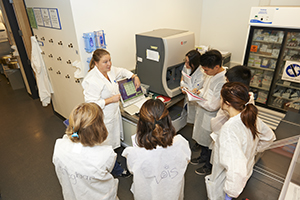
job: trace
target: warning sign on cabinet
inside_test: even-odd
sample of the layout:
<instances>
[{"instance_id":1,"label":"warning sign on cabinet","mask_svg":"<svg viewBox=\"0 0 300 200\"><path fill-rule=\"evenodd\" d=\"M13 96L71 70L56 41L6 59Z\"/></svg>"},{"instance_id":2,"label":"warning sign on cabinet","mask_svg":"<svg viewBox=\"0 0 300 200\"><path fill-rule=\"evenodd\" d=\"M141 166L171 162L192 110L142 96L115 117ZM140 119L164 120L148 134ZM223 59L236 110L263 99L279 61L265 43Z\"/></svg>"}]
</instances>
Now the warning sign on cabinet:
<instances>
[{"instance_id":1,"label":"warning sign on cabinet","mask_svg":"<svg viewBox=\"0 0 300 200\"><path fill-rule=\"evenodd\" d=\"M300 83L300 62L292 61L286 61L283 71L282 78L282 80L288 80L286 81L296 82Z\"/></svg>"}]
</instances>

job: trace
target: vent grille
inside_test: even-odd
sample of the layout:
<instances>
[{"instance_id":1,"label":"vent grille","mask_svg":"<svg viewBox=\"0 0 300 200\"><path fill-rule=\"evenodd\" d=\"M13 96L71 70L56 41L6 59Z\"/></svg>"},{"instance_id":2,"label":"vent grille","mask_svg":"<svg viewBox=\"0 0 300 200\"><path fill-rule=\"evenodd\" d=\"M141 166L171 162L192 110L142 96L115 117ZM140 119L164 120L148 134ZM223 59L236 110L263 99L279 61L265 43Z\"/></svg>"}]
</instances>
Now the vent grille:
<instances>
[{"instance_id":1,"label":"vent grille","mask_svg":"<svg viewBox=\"0 0 300 200\"><path fill-rule=\"evenodd\" d=\"M281 120L284 118L285 114L283 113L278 112L273 110L267 109L259 106L255 106L258 108L258 117L271 128L271 129L276 130L277 127Z\"/></svg>"}]
</instances>

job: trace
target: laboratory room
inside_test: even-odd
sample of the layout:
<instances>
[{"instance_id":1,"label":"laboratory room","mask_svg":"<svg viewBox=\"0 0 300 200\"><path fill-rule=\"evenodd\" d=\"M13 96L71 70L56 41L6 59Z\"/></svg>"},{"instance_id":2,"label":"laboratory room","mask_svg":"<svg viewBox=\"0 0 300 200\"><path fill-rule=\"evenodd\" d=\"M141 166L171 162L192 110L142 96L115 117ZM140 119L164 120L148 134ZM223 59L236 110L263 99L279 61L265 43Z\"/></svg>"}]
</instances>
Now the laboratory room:
<instances>
[{"instance_id":1,"label":"laboratory room","mask_svg":"<svg viewBox=\"0 0 300 200\"><path fill-rule=\"evenodd\" d=\"M201 199L224 200L291 200L300 198L300 146L299 142L300 113L300 2L296 0L247 0L243 1L229 0L225 3L221 0L151 1L106 1L88 0L84 1L58 0L1 0L0 5L0 84L1 137L0 199L48 199L83 200L87 199L128 200L196 200Z\"/></svg>"}]
</instances>

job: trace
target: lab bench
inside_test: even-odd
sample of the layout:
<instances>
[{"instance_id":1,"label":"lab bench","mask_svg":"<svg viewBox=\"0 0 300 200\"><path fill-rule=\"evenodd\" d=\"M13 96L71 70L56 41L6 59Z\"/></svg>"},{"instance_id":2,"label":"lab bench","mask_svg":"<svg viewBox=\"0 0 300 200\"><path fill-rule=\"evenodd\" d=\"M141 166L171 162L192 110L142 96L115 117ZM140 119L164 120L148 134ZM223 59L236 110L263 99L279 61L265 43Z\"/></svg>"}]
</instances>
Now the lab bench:
<instances>
[{"instance_id":1,"label":"lab bench","mask_svg":"<svg viewBox=\"0 0 300 200\"><path fill-rule=\"evenodd\" d=\"M176 131L178 131L186 125L186 119L187 115L185 111L184 109L183 111L183 104L185 96L186 95L180 94L170 99L172 100L168 101L165 105L169 111L169 115L171 116L173 126L174 126ZM132 146L131 137L133 135L136 133L137 125L139 119L138 114L134 115L131 115L126 112L122 109L122 105L120 107L122 118L123 127L124 137L122 140L122 146L126 147L128 146Z\"/></svg>"}]
</instances>

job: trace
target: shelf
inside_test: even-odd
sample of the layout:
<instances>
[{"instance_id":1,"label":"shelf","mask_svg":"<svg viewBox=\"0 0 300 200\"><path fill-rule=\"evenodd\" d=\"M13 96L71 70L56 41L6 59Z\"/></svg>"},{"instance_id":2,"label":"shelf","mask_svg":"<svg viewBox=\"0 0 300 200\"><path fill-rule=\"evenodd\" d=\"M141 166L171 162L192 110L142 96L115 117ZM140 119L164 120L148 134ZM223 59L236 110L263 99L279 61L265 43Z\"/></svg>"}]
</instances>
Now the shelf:
<instances>
[{"instance_id":1,"label":"shelf","mask_svg":"<svg viewBox=\"0 0 300 200\"><path fill-rule=\"evenodd\" d=\"M295 60L287 59L283 59L283 61L293 61L300 62L300 60Z\"/></svg>"},{"instance_id":2,"label":"shelf","mask_svg":"<svg viewBox=\"0 0 300 200\"><path fill-rule=\"evenodd\" d=\"M266 68L262 67L249 66L247 67L261 70L270 71L274 72L275 69Z\"/></svg>"},{"instance_id":3,"label":"shelf","mask_svg":"<svg viewBox=\"0 0 300 200\"><path fill-rule=\"evenodd\" d=\"M269 91L269 88L266 88L255 86L250 85L250 87L263 90L268 91Z\"/></svg>"},{"instance_id":4,"label":"shelf","mask_svg":"<svg viewBox=\"0 0 300 200\"><path fill-rule=\"evenodd\" d=\"M260 40L252 40L252 42L257 42L271 44L276 44L280 45L283 43L279 42L268 41Z\"/></svg>"},{"instance_id":5,"label":"shelf","mask_svg":"<svg viewBox=\"0 0 300 200\"><path fill-rule=\"evenodd\" d=\"M299 50L300 50L300 47L298 47L286 46L286 49Z\"/></svg>"},{"instance_id":6,"label":"shelf","mask_svg":"<svg viewBox=\"0 0 300 200\"><path fill-rule=\"evenodd\" d=\"M267 103L262 101L256 100L254 101L262 104L266 104Z\"/></svg>"},{"instance_id":7,"label":"shelf","mask_svg":"<svg viewBox=\"0 0 300 200\"><path fill-rule=\"evenodd\" d=\"M262 54L253 52L250 52L250 54L256 55L256 56L268 58L277 59L277 57L269 55Z\"/></svg>"},{"instance_id":8,"label":"shelf","mask_svg":"<svg viewBox=\"0 0 300 200\"><path fill-rule=\"evenodd\" d=\"M284 111L288 111L287 110L280 107L275 106L271 105L267 105L272 108L273 108Z\"/></svg>"},{"instance_id":9,"label":"shelf","mask_svg":"<svg viewBox=\"0 0 300 200\"><path fill-rule=\"evenodd\" d=\"M289 88L294 89L300 90L300 88L298 87L285 85L283 84L276 83L276 85Z\"/></svg>"},{"instance_id":10,"label":"shelf","mask_svg":"<svg viewBox=\"0 0 300 200\"><path fill-rule=\"evenodd\" d=\"M300 97L299 97L296 99L292 99L279 96L275 96L273 95L271 96L275 98L279 98L289 101L294 101L299 99Z\"/></svg>"}]
</instances>

